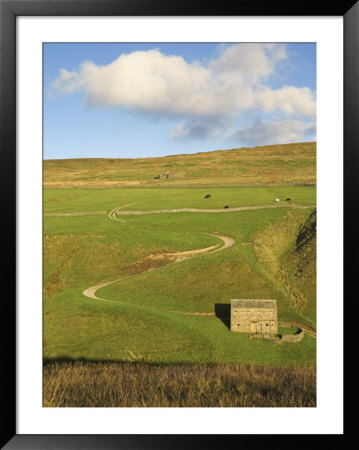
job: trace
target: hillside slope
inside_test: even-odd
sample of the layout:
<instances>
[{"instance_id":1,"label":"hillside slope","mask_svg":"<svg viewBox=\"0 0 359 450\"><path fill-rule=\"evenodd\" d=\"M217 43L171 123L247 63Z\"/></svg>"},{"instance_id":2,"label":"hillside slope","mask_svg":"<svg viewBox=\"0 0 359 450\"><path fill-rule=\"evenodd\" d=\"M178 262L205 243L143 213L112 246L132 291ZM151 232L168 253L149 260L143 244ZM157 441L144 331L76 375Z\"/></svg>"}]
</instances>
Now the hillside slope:
<instances>
[{"instance_id":1,"label":"hillside slope","mask_svg":"<svg viewBox=\"0 0 359 450\"><path fill-rule=\"evenodd\" d=\"M316 180L316 142L302 143L222 150L192 154L150 158L128 159L79 159L45 160L43 166L44 188L93 187L95 188L135 186L139 187L156 186L240 185L293 184L314 184Z\"/></svg>"},{"instance_id":2,"label":"hillside slope","mask_svg":"<svg viewBox=\"0 0 359 450\"><path fill-rule=\"evenodd\" d=\"M287 279L287 290L293 305L315 321L316 313L316 209L311 214L306 222L300 227L294 248L289 253L282 263L282 272Z\"/></svg>"},{"instance_id":3,"label":"hillside slope","mask_svg":"<svg viewBox=\"0 0 359 450\"><path fill-rule=\"evenodd\" d=\"M262 233L256 235L254 241L254 249L260 265L260 271L280 289L288 300L290 307L296 310L303 320L315 328L316 318L316 210L313 210L305 221L301 221L297 211L292 211L285 216L283 220L268 228Z\"/></svg>"}]
</instances>

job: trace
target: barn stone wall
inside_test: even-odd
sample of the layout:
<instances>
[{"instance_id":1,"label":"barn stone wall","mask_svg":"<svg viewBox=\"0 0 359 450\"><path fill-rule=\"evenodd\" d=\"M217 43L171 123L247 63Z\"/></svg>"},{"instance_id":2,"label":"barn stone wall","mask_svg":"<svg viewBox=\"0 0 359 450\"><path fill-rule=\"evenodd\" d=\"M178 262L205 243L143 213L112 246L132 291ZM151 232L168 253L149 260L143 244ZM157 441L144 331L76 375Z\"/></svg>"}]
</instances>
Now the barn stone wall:
<instances>
[{"instance_id":1,"label":"barn stone wall","mask_svg":"<svg viewBox=\"0 0 359 450\"><path fill-rule=\"evenodd\" d=\"M233 331L247 333L259 333L274 334L278 333L277 309L275 300L248 300L243 299L239 300L231 300L231 324L230 329Z\"/></svg>"},{"instance_id":2,"label":"barn stone wall","mask_svg":"<svg viewBox=\"0 0 359 450\"><path fill-rule=\"evenodd\" d=\"M277 315L277 309L276 300L261 300L239 299L231 300L231 318L230 331L248 333L250 338L255 339L264 339L273 341L274 344L278 343L289 342L295 343L301 341L305 335L301 328L290 322L278 322ZM297 332L294 334L288 334L278 335L278 326L285 328L291 328Z\"/></svg>"}]
</instances>

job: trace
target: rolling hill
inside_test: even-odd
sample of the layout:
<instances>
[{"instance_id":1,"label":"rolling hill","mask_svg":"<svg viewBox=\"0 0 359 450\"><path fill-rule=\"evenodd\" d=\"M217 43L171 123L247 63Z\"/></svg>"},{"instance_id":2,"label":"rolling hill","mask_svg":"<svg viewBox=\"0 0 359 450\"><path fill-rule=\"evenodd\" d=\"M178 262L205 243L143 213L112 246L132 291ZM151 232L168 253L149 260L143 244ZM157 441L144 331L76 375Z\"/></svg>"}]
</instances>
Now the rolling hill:
<instances>
[{"instance_id":1,"label":"rolling hill","mask_svg":"<svg viewBox=\"0 0 359 450\"><path fill-rule=\"evenodd\" d=\"M127 159L75 159L45 160L43 166L44 188L65 188L78 187L85 188L136 187L187 186L201 186L291 184L314 184L316 180L316 142L273 145L250 148L244 148L151 158Z\"/></svg>"}]
</instances>

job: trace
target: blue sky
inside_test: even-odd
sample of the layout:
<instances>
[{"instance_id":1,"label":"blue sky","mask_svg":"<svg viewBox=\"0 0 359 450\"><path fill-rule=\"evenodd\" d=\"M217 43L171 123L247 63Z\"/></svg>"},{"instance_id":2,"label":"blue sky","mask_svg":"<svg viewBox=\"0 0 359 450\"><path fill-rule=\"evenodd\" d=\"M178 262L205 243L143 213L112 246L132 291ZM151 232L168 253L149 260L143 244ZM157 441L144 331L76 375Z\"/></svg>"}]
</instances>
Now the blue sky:
<instances>
[{"instance_id":1,"label":"blue sky","mask_svg":"<svg viewBox=\"0 0 359 450\"><path fill-rule=\"evenodd\" d=\"M132 158L158 156L281 143L316 140L316 44L269 43L183 44L167 43L122 44L102 43L96 44L46 43L43 50L44 116L44 159L109 157L113 158Z\"/></svg>"}]
</instances>

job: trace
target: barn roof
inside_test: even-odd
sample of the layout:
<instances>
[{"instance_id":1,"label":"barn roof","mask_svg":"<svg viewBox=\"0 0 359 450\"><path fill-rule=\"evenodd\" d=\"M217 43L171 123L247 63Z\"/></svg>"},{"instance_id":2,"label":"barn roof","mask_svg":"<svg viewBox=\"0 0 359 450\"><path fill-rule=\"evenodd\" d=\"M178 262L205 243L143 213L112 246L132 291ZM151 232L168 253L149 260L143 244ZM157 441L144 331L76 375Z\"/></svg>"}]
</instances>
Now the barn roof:
<instances>
[{"instance_id":1,"label":"barn roof","mask_svg":"<svg viewBox=\"0 0 359 450\"><path fill-rule=\"evenodd\" d=\"M231 302L231 307L244 308L265 308L272 309L277 307L275 299L232 299Z\"/></svg>"}]
</instances>

